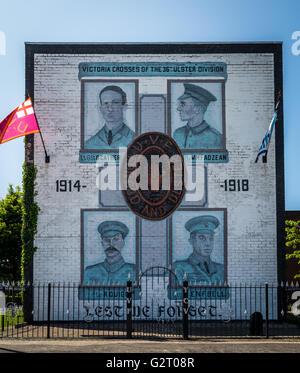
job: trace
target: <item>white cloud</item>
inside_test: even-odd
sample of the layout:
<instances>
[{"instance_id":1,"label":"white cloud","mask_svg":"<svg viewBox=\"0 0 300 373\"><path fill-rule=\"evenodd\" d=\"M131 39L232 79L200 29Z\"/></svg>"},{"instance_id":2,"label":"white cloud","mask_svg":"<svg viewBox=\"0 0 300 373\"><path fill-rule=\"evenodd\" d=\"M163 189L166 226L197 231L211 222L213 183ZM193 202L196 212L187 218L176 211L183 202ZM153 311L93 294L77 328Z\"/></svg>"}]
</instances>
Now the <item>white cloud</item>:
<instances>
[{"instance_id":1,"label":"white cloud","mask_svg":"<svg viewBox=\"0 0 300 373\"><path fill-rule=\"evenodd\" d=\"M295 40L297 41L293 43L292 47L292 51L293 55L297 56L298 55L300 54L300 31L296 31L292 33L292 39Z\"/></svg>"},{"instance_id":2,"label":"white cloud","mask_svg":"<svg viewBox=\"0 0 300 373\"><path fill-rule=\"evenodd\" d=\"M6 55L6 37L4 32L2 31L0 31L0 55Z\"/></svg>"}]
</instances>

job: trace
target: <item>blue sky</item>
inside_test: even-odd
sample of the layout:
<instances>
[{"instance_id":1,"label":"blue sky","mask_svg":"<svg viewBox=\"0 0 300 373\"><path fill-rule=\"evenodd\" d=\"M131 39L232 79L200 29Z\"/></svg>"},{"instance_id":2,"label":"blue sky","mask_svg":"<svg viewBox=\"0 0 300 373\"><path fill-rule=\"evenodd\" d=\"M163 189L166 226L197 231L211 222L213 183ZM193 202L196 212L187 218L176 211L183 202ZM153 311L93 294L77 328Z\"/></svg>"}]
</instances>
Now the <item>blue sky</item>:
<instances>
[{"instance_id":1,"label":"blue sky","mask_svg":"<svg viewBox=\"0 0 300 373\"><path fill-rule=\"evenodd\" d=\"M15 1L2 1L0 7L0 35L4 35L6 40L5 56L2 54L0 45L0 115L1 120L19 104L24 100L25 82L25 54L24 42L232 42L283 41L283 51L285 163L285 186L286 210L300 210L300 174L299 170L300 150L299 142L300 136L299 120L300 116L299 92L300 82L300 55L292 54L292 45L297 40L292 40L292 34L296 31L300 31L300 0L216 0L212 1L202 0L116 0L112 2L100 0L79 1L75 0L59 0L43 1L39 0ZM24 160L23 137L0 145L0 199L5 196L9 183L21 186L22 166Z\"/></svg>"}]
</instances>

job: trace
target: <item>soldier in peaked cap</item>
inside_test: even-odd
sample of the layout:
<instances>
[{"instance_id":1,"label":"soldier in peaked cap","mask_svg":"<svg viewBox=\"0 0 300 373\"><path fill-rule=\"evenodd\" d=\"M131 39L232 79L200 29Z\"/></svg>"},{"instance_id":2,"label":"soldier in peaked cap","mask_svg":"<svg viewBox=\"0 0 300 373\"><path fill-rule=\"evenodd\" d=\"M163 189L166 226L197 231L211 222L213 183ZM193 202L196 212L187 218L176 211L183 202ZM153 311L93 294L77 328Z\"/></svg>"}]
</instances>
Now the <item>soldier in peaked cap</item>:
<instances>
[{"instance_id":1,"label":"soldier in peaked cap","mask_svg":"<svg viewBox=\"0 0 300 373\"><path fill-rule=\"evenodd\" d=\"M182 282L186 273L187 280L192 282L196 281L197 282L216 283L224 282L224 265L215 262L211 260L211 254L214 247L214 238L215 230L219 225L219 221L215 216L208 215L191 218L185 225L185 228L190 234L189 242L193 249L192 254L185 260L177 261L173 263L173 271L176 271L179 282Z\"/></svg>"},{"instance_id":2,"label":"soldier in peaked cap","mask_svg":"<svg viewBox=\"0 0 300 373\"><path fill-rule=\"evenodd\" d=\"M175 130L173 136L179 147L183 149L222 149L222 137L221 133L207 123L204 119L205 113L210 102L217 100L216 97L207 90L200 86L188 83L184 83L184 94L178 98L179 103L177 109L180 115L180 119L183 121L187 121L187 124Z\"/></svg>"},{"instance_id":3,"label":"soldier in peaked cap","mask_svg":"<svg viewBox=\"0 0 300 373\"><path fill-rule=\"evenodd\" d=\"M126 283L129 273L131 281L135 281L135 265L130 263L126 263L121 254L121 250L125 245L125 239L129 231L128 227L120 221L103 221L98 227L98 231L101 237L101 242L105 253L106 259L102 262L86 267L84 273L84 282L85 284L94 282L102 284L113 283Z\"/></svg>"}]
</instances>

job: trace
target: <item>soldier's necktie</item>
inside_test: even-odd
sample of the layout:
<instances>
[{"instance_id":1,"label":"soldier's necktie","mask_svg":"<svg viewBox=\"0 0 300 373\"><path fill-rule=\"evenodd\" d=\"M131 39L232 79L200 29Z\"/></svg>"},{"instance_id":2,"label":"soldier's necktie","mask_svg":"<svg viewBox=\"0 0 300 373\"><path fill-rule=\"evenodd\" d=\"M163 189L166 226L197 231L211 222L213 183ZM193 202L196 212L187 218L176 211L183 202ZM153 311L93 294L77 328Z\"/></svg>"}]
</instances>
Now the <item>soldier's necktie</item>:
<instances>
[{"instance_id":1,"label":"soldier's necktie","mask_svg":"<svg viewBox=\"0 0 300 373\"><path fill-rule=\"evenodd\" d=\"M108 133L108 138L107 139L108 145L111 145L112 141L112 132L110 129Z\"/></svg>"},{"instance_id":2,"label":"soldier's necktie","mask_svg":"<svg viewBox=\"0 0 300 373\"><path fill-rule=\"evenodd\" d=\"M184 143L184 147L185 149L187 145L187 141L190 130L191 129L187 126L185 130L185 135L184 133L185 137Z\"/></svg>"},{"instance_id":3,"label":"soldier's necktie","mask_svg":"<svg viewBox=\"0 0 300 373\"><path fill-rule=\"evenodd\" d=\"M207 263L205 260L204 265L204 266L208 274L210 274L209 268Z\"/></svg>"}]
</instances>

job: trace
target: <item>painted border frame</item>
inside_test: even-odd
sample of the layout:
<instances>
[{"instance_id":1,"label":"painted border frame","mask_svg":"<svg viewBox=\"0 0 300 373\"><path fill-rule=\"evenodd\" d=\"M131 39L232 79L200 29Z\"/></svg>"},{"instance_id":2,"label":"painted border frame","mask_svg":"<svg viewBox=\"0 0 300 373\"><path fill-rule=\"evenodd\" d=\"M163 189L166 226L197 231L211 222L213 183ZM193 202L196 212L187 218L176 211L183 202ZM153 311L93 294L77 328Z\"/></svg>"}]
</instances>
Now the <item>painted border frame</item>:
<instances>
[{"instance_id":1,"label":"painted border frame","mask_svg":"<svg viewBox=\"0 0 300 373\"><path fill-rule=\"evenodd\" d=\"M90 209L80 209L80 282L81 286L85 286L84 281L84 225L84 213L87 212L121 212L119 211L126 212L131 212L127 209L97 209L99 208ZM140 223L138 217L132 217L135 218L136 233L135 242L136 267L136 282L138 282L139 274L140 256L139 237L140 227ZM126 285L125 283L124 286L120 285L121 286L109 286L113 288L120 287L125 287Z\"/></svg>"},{"instance_id":2,"label":"painted border frame","mask_svg":"<svg viewBox=\"0 0 300 373\"><path fill-rule=\"evenodd\" d=\"M170 238L169 234L171 225L172 224L170 218L170 217L167 218L162 221L165 221L166 223L166 247L167 245L166 252L166 267L169 268L170 264ZM148 221L148 220L138 217L139 221L139 232L142 232L142 220ZM139 267L141 272L144 272L142 267L143 267L142 255L141 254L139 260L140 258ZM139 248L141 253L142 243L142 234L139 238L140 243L139 244ZM159 277L163 277L165 275L156 275ZM159 221L156 223L160 223ZM139 280L140 282L140 278L139 276Z\"/></svg>"},{"instance_id":3,"label":"painted border frame","mask_svg":"<svg viewBox=\"0 0 300 373\"><path fill-rule=\"evenodd\" d=\"M139 120L139 106L138 102L139 92L139 80L137 79L91 79L82 78L80 83L81 87L81 91L80 98L81 101L80 106L81 110L80 117L80 153L114 153L118 152L118 149L85 149L84 146L84 103L85 83L90 82L94 83L99 82L116 83L114 84L121 83L133 83L135 86L135 91L134 96L136 105L135 106L135 123L134 125L136 137L138 136L139 132L138 124Z\"/></svg>"},{"instance_id":4,"label":"painted border frame","mask_svg":"<svg viewBox=\"0 0 300 373\"><path fill-rule=\"evenodd\" d=\"M167 79L167 102L172 103L171 88L172 83L221 83L222 103L222 148L216 149L186 149L182 148L181 151L184 153L207 153L226 152L226 123L225 100L225 83L226 83L224 79L209 79ZM172 120L171 116L172 112L172 104L169 104L167 108L168 114L168 121L167 126L168 132L167 132L172 138Z\"/></svg>"},{"instance_id":5,"label":"painted border frame","mask_svg":"<svg viewBox=\"0 0 300 373\"><path fill-rule=\"evenodd\" d=\"M224 240L224 283L228 283L228 231L227 208L186 208L182 207L177 209L176 212L186 211L193 212L204 212L223 211L224 217L223 242ZM173 238L173 220L171 215L170 219L169 232L169 262L172 264ZM198 285L191 285L193 284L189 285L196 288L200 286ZM214 285L210 285L215 288L219 286ZM169 280L171 284L171 276ZM208 287L210 286L206 285L204 286Z\"/></svg>"},{"instance_id":6,"label":"painted border frame","mask_svg":"<svg viewBox=\"0 0 300 373\"><path fill-rule=\"evenodd\" d=\"M138 133L142 134L141 127L142 129L142 122L141 118L142 108L142 99L152 97L161 97L165 104L163 111L164 110L163 118L164 122L164 128L165 134L168 134L167 125L167 107L166 109L167 103L167 99L164 94L141 94L139 98L140 111L139 112L139 128L140 132Z\"/></svg>"}]
</instances>

